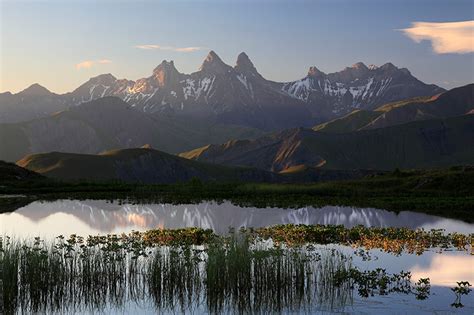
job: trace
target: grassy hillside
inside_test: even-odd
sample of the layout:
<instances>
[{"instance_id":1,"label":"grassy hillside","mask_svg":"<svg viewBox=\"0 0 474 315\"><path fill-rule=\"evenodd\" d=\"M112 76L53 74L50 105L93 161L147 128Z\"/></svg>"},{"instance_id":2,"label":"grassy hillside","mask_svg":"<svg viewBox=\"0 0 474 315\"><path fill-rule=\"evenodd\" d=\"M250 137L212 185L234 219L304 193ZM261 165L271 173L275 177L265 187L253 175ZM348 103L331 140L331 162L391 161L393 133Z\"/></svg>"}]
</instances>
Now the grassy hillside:
<instances>
[{"instance_id":1,"label":"grassy hillside","mask_svg":"<svg viewBox=\"0 0 474 315\"><path fill-rule=\"evenodd\" d=\"M396 168L429 168L474 163L474 115L466 115L447 119L421 121L384 128L340 134L324 133L306 129L292 129L254 140L230 142L220 145L213 145L181 154L181 156L196 160L228 165L236 165L254 167L279 172L298 165L328 169L348 170L355 169L392 170Z\"/></svg>"},{"instance_id":2,"label":"grassy hillside","mask_svg":"<svg viewBox=\"0 0 474 315\"><path fill-rule=\"evenodd\" d=\"M382 114L375 111L357 110L343 117L315 126L312 130L331 133L343 133L350 132L358 130L362 128L368 124L376 118Z\"/></svg>"},{"instance_id":3,"label":"grassy hillside","mask_svg":"<svg viewBox=\"0 0 474 315\"><path fill-rule=\"evenodd\" d=\"M0 161L0 184L4 184L16 182L24 182L38 180L44 177L39 174L16 165L15 164L2 161Z\"/></svg>"},{"instance_id":4,"label":"grassy hillside","mask_svg":"<svg viewBox=\"0 0 474 315\"><path fill-rule=\"evenodd\" d=\"M474 109L474 84L470 84L462 87L456 88L438 95L430 97L418 97L386 104L381 106L373 111L363 111L357 110L343 117L314 127L312 130L330 133L344 133L354 131L383 128L415 121L454 117L466 114L470 112Z\"/></svg>"},{"instance_id":5,"label":"grassy hillside","mask_svg":"<svg viewBox=\"0 0 474 315\"><path fill-rule=\"evenodd\" d=\"M381 106L376 109L375 110L375 111L380 112L387 112L396 108L400 108L414 104L420 104L429 102L435 100L440 96L438 95L434 96L424 96L412 98L400 101L388 103Z\"/></svg>"},{"instance_id":6,"label":"grassy hillside","mask_svg":"<svg viewBox=\"0 0 474 315\"><path fill-rule=\"evenodd\" d=\"M205 181L267 181L272 180L277 176L265 171L247 168L228 167L192 161L152 149L140 148L109 151L97 155L93 155L53 152L44 154L30 155L18 161L17 165L51 178L63 180L81 180L104 181L117 180L127 182L156 183L165 183L184 182L196 178Z\"/></svg>"}]
</instances>

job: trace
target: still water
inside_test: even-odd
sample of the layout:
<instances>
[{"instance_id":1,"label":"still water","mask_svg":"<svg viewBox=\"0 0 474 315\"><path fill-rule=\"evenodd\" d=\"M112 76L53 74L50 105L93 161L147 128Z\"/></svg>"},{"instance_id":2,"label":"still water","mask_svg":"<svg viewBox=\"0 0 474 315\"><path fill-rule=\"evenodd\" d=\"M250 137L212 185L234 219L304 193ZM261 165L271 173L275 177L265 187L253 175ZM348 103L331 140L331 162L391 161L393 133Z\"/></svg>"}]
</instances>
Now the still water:
<instances>
[{"instance_id":1,"label":"still water","mask_svg":"<svg viewBox=\"0 0 474 315\"><path fill-rule=\"evenodd\" d=\"M140 231L157 228L170 228L193 227L209 228L220 234L228 233L230 227L260 227L278 224L341 224L347 227L359 225L385 227L401 227L431 229L444 229L448 232L455 232L467 234L474 232L474 225L460 221L412 212L404 212L396 213L377 209L329 206L320 208L307 207L298 209L292 209L240 207L227 202L219 204L212 202L179 205L163 204L121 204L117 202L90 200L83 201L73 200L60 200L52 202L34 202L11 213L0 214L0 235L8 235L17 238L28 238L36 236L51 240L60 235L91 235ZM386 296L377 296L366 299L356 298L353 304L347 307L346 312L367 313L375 314L380 312L409 314L415 312L448 314L453 313L474 314L474 293L463 298L464 308L455 310L449 306L455 298L450 289L458 281L467 281L474 284L474 257L465 252L449 251L441 254L432 249L419 256L412 254L404 254L397 256L372 249L369 253L369 259L354 254L352 263L362 269L384 268L389 272L411 271L414 279L429 277L432 285L432 295L427 301L418 301L412 296L397 294ZM153 313L153 308L133 309L137 306L130 305L125 312ZM333 247L349 255L353 254L354 249L345 246L329 245L325 249Z\"/></svg>"}]
</instances>

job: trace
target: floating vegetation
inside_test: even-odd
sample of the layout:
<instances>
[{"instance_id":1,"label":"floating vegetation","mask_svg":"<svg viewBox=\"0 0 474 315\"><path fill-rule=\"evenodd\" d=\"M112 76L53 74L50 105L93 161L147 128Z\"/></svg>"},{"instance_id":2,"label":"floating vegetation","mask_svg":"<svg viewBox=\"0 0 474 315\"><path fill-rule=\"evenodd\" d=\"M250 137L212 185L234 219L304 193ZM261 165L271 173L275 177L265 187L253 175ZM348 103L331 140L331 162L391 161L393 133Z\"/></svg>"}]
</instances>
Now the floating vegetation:
<instances>
[{"instance_id":1,"label":"floating vegetation","mask_svg":"<svg viewBox=\"0 0 474 315\"><path fill-rule=\"evenodd\" d=\"M438 231L407 231L403 229L381 229L357 227L352 229L345 229L339 226L299 226L289 225L270 228L242 230L218 237L212 231L196 228L134 232L128 234L81 237L73 234L67 238L60 236L50 243L38 238L28 241L13 240L8 237L0 238L0 261L5 313L69 313L82 310L106 311L112 308L123 308L129 303L152 306L159 312L205 312L217 314L228 312L246 313L311 312L318 310L340 310L352 303L354 290L363 297L393 293L413 294L418 298L427 298L430 293L429 279L421 279L412 287L410 273L389 274L383 269L362 271L352 266L352 258L333 248L315 246L315 244L366 244L371 238L378 247L381 243L379 237L407 242L410 237L426 247L438 246L464 249L472 238L455 234L445 235ZM455 291L457 305L461 306L461 296L470 293L469 283L461 281ZM390 251L393 245L379 248Z\"/></svg>"},{"instance_id":2,"label":"floating vegetation","mask_svg":"<svg viewBox=\"0 0 474 315\"><path fill-rule=\"evenodd\" d=\"M417 292L417 283L414 288L411 285L411 273L402 271L397 274L388 274L385 269L379 268L367 271L361 271L357 268L351 268L346 270L341 270L336 273L334 277L334 281L337 286L347 287L352 289L357 288L359 296L366 298L376 295L386 295L390 293L402 293L407 294ZM420 278L420 282L426 280ZM429 290L425 291L429 296ZM415 293L417 298L419 293Z\"/></svg>"},{"instance_id":3,"label":"floating vegetation","mask_svg":"<svg viewBox=\"0 0 474 315\"><path fill-rule=\"evenodd\" d=\"M290 245L296 245L308 243L325 244L339 244L352 246L356 248L362 247L366 249L380 249L387 252L399 255L403 252L414 253L420 256L426 249L437 248L441 250L455 249L465 251L469 250L473 255L474 241L474 234L467 235L458 233L453 233L445 234L443 229L435 229L427 231L422 229L414 230L406 228L385 227L387 228L358 226L351 228L346 228L341 225L297 225L290 224L286 225L280 225L252 230L254 234L264 239L271 239L275 242Z\"/></svg>"}]
</instances>

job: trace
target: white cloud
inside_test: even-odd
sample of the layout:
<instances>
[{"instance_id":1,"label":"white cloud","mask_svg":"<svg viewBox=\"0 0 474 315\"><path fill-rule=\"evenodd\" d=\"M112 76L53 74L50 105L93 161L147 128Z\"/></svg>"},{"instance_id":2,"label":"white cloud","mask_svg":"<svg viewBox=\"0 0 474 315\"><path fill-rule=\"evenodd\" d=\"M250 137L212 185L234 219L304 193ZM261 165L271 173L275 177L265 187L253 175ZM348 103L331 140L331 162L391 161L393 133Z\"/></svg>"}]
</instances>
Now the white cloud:
<instances>
[{"instance_id":1,"label":"white cloud","mask_svg":"<svg viewBox=\"0 0 474 315\"><path fill-rule=\"evenodd\" d=\"M146 44L142 45L137 45L133 47L146 50L162 50L179 52L183 52L187 53L189 52L193 52L206 49L205 47L182 47L164 46L153 44Z\"/></svg>"},{"instance_id":2,"label":"white cloud","mask_svg":"<svg viewBox=\"0 0 474 315\"><path fill-rule=\"evenodd\" d=\"M76 69L79 70L85 68L91 68L94 62L89 60L85 61L79 63L75 65Z\"/></svg>"},{"instance_id":3,"label":"white cloud","mask_svg":"<svg viewBox=\"0 0 474 315\"><path fill-rule=\"evenodd\" d=\"M112 61L108 59L102 59L95 61L93 60L89 60L83 61L75 65L75 68L78 70L84 69L88 69L95 65L96 64L108 64L112 63Z\"/></svg>"},{"instance_id":4,"label":"white cloud","mask_svg":"<svg viewBox=\"0 0 474 315\"><path fill-rule=\"evenodd\" d=\"M414 22L410 28L402 29L402 32L413 40L418 43L424 40L430 40L434 51L439 54L454 53L462 54L474 52L474 20L469 21L451 22L442 22L438 23L432 22Z\"/></svg>"}]
</instances>

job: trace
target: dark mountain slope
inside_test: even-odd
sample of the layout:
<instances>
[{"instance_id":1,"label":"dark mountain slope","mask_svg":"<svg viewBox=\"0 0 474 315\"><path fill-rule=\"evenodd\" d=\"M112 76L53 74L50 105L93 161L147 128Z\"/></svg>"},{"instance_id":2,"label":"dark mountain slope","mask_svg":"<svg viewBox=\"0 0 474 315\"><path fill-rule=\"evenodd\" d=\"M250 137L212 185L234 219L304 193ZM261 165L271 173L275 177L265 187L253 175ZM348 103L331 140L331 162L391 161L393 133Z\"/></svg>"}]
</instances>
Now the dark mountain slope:
<instances>
[{"instance_id":1,"label":"dark mountain slope","mask_svg":"<svg viewBox=\"0 0 474 315\"><path fill-rule=\"evenodd\" d=\"M21 167L12 163L5 162L0 160L0 183L9 183L21 181L36 180L44 177L39 174Z\"/></svg>"},{"instance_id":2,"label":"dark mountain slope","mask_svg":"<svg viewBox=\"0 0 474 315\"><path fill-rule=\"evenodd\" d=\"M14 123L29 120L46 116L57 111L63 110L67 107L68 103L66 99L59 95L52 93L38 84L34 84L19 93L13 94L9 92L0 93L0 123Z\"/></svg>"},{"instance_id":3,"label":"dark mountain slope","mask_svg":"<svg viewBox=\"0 0 474 315\"><path fill-rule=\"evenodd\" d=\"M453 117L468 114L474 109L474 84L470 84L462 87L456 88L436 96L430 97L418 97L401 101L386 104L373 111L365 111L361 110L355 111L343 117L317 126L312 129L323 132L340 133L368 129L384 128L390 126L402 124L413 121Z\"/></svg>"},{"instance_id":4,"label":"dark mountain slope","mask_svg":"<svg viewBox=\"0 0 474 315\"><path fill-rule=\"evenodd\" d=\"M447 166L457 164L474 164L474 115L466 115L460 117L438 120L430 120L371 130L340 134L324 133L302 128L287 130L254 140L236 141L231 141L221 145L211 145L181 154L181 156L191 159L221 164L250 166L279 172L297 166L323 167L329 169L367 169L390 170L397 168L418 168Z\"/></svg>"},{"instance_id":5,"label":"dark mountain slope","mask_svg":"<svg viewBox=\"0 0 474 315\"><path fill-rule=\"evenodd\" d=\"M118 98L112 97L105 97L55 114L51 116L17 124L0 124L0 139L2 144L0 148L0 158L9 161L15 161L28 154L55 151L61 151L79 153L98 153L105 150L116 148L131 148L149 144L153 147L171 153L183 151L210 142L222 142L232 138L252 138L263 133L247 127L219 124L209 120L185 119L160 115L148 115L142 112L134 110L126 103Z\"/></svg>"},{"instance_id":6,"label":"dark mountain slope","mask_svg":"<svg viewBox=\"0 0 474 315\"><path fill-rule=\"evenodd\" d=\"M255 169L230 167L213 165L189 160L151 149L141 148L109 151L98 155L75 154L54 152L50 153L31 155L24 158L17 162L18 165L46 176L63 180L77 180L81 179L94 180L118 180L126 182L159 183L170 183L188 181L195 178L205 181L253 181L257 182L274 181L279 176L268 172Z\"/></svg>"}]
</instances>

